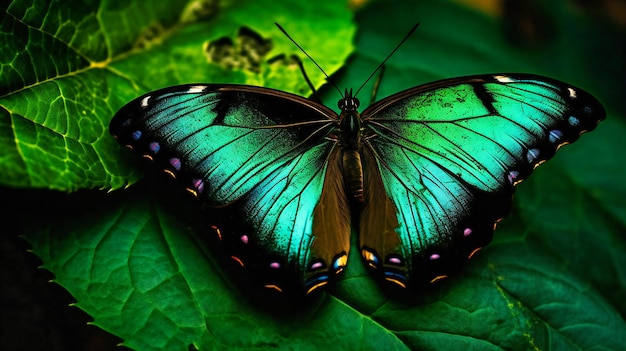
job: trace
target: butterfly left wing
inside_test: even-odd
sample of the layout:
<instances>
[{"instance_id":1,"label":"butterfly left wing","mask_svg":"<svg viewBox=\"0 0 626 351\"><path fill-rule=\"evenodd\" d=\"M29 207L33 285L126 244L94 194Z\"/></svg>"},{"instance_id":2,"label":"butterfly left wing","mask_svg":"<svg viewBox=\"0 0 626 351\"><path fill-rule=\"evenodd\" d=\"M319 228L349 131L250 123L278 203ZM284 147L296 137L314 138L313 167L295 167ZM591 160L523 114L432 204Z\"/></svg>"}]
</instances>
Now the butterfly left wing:
<instances>
[{"instance_id":1,"label":"butterfly left wing","mask_svg":"<svg viewBox=\"0 0 626 351\"><path fill-rule=\"evenodd\" d=\"M178 179L187 189L210 207L207 213L212 232L220 239L229 256L265 287L278 291L299 290L312 291L325 284L332 275L341 271L345 265L349 248L350 221L339 166L339 149L335 143L325 138L326 134L336 123L336 114L325 107L298 96L270 89L237 85L186 85L162 89L135 99L118 111L110 123L110 131L120 143L158 164L166 173Z\"/></svg>"},{"instance_id":2,"label":"butterfly left wing","mask_svg":"<svg viewBox=\"0 0 626 351\"><path fill-rule=\"evenodd\" d=\"M359 236L361 252L366 262L388 281L402 287L416 286L444 277L455 270L477 250L489 243L496 223L508 213L514 185L526 178L537 165L552 157L560 146L575 141L583 132L591 130L606 116L600 103L588 93L561 82L543 77L517 74L513 75L488 75L450 79L410 89L376 103L363 112L364 138L363 156L365 200L360 221Z\"/></svg>"}]
</instances>

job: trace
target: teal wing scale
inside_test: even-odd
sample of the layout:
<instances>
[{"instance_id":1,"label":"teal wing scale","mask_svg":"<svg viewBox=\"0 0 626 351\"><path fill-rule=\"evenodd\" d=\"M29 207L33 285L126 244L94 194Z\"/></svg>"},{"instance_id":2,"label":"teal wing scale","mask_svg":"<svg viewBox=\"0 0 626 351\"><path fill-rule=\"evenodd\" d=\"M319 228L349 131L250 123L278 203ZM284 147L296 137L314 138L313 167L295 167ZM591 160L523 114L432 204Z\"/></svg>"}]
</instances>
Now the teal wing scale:
<instances>
[{"instance_id":1,"label":"teal wing scale","mask_svg":"<svg viewBox=\"0 0 626 351\"><path fill-rule=\"evenodd\" d=\"M508 213L514 186L530 175L534 168L554 155L560 146L575 141L582 133L592 130L606 115L600 103L586 92L558 81L538 76L513 74L476 76L445 80L407 90L380 101L366 109L361 115L364 130L363 161L365 198L360 220L359 236L361 252L367 264L393 285L402 287L417 286L440 279L455 271L476 251L489 243L496 223Z\"/></svg>"},{"instance_id":2,"label":"teal wing scale","mask_svg":"<svg viewBox=\"0 0 626 351\"><path fill-rule=\"evenodd\" d=\"M179 180L187 190L212 208L207 211L210 230L223 244L228 256L264 287L277 291L300 290L312 291L324 285L345 266L349 249L350 217L342 182L337 143L325 137L339 117L329 109L297 96L278 91L256 87L229 85L184 85L155 91L134 100L117 112L110 124L110 132L123 144L156 163L168 174Z\"/></svg>"}]
</instances>

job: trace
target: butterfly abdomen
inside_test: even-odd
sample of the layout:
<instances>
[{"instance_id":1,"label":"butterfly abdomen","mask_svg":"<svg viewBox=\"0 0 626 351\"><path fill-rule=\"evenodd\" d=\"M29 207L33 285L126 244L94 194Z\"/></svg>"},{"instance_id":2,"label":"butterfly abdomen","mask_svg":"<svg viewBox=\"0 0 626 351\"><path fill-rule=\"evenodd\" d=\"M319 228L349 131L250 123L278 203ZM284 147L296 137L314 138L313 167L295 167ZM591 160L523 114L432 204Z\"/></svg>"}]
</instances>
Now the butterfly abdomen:
<instances>
[{"instance_id":1,"label":"butterfly abdomen","mask_svg":"<svg viewBox=\"0 0 626 351\"><path fill-rule=\"evenodd\" d=\"M344 182L349 194L355 199L360 202L363 202L363 172L361 158L359 152L355 150L342 150L342 162L343 166Z\"/></svg>"}]
</instances>

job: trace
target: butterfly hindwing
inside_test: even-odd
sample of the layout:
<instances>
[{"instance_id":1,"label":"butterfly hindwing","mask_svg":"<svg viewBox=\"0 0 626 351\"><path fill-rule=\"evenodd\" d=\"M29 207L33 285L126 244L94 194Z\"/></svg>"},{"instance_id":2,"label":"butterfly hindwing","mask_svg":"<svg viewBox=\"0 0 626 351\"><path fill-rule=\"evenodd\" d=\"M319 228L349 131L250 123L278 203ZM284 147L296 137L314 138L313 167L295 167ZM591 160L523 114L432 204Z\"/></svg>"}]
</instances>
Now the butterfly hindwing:
<instances>
[{"instance_id":1,"label":"butterfly hindwing","mask_svg":"<svg viewBox=\"0 0 626 351\"><path fill-rule=\"evenodd\" d=\"M231 253L231 258L247 271L252 278L266 288L292 293L309 293L327 284L332 277L342 271L346 263L349 249L350 219L337 161L338 149L329 150L329 144L322 144L308 150L273 172L242 198L226 207L212 208L207 212L207 217L212 224L213 231L220 236L224 248Z\"/></svg>"},{"instance_id":2,"label":"butterfly hindwing","mask_svg":"<svg viewBox=\"0 0 626 351\"><path fill-rule=\"evenodd\" d=\"M212 208L207 213L212 232L220 238L232 259L265 287L279 291L297 289L313 290L325 284L331 276L344 268L349 248L350 219L338 163L339 148L335 143L324 138L329 129L336 124L336 114L323 106L297 96L269 89L246 86L222 85L186 85L162 89L136 99L117 112L110 125L110 132L123 144L157 163L169 174L180 180L188 190Z\"/></svg>"},{"instance_id":3,"label":"butterfly hindwing","mask_svg":"<svg viewBox=\"0 0 626 351\"><path fill-rule=\"evenodd\" d=\"M389 281L403 287L436 280L459 268L462 262L490 241L495 223L508 213L514 185L529 176L535 167L552 156L561 145L575 141L583 132L592 130L606 114L599 102L584 91L545 77L519 75L489 75L450 79L407 90L380 101L363 111L364 138L363 163L365 178L365 202L361 215L359 241L365 261Z\"/></svg>"}]
</instances>

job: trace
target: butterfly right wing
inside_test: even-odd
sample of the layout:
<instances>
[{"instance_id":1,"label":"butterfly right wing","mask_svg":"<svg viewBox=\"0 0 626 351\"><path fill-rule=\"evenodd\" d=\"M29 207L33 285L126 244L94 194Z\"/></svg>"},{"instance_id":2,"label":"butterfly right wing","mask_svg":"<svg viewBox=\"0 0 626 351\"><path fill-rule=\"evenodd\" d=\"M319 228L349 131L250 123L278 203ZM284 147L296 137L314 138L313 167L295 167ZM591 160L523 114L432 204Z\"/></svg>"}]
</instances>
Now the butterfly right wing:
<instances>
[{"instance_id":1,"label":"butterfly right wing","mask_svg":"<svg viewBox=\"0 0 626 351\"><path fill-rule=\"evenodd\" d=\"M568 84L544 77L524 74L499 74L453 78L413 88L384 99L365 110L362 115L367 133L363 154L365 201L360 223L360 241L362 254L368 264L393 284L403 287L416 286L442 278L456 270L479 249L489 243L496 223L508 213L514 186L530 175L534 168L552 157L561 146L576 141L581 134L594 128L606 116L602 105L589 94Z\"/></svg>"},{"instance_id":2,"label":"butterfly right wing","mask_svg":"<svg viewBox=\"0 0 626 351\"><path fill-rule=\"evenodd\" d=\"M219 237L231 258L264 286L277 291L314 291L345 267L349 245L350 223L348 208L343 191L338 146L324 136L335 124L336 115L325 107L298 96L265 88L231 85L184 85L155 91L134 100L118 111L110 123L110 131L121 144L154 161L167 173L180 180L188 191L201 199L211 208L207 212L212 231Z\"/></svg>"}]
</instances>

